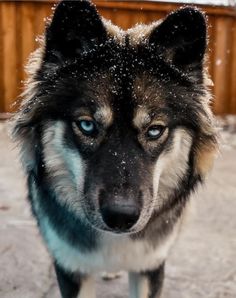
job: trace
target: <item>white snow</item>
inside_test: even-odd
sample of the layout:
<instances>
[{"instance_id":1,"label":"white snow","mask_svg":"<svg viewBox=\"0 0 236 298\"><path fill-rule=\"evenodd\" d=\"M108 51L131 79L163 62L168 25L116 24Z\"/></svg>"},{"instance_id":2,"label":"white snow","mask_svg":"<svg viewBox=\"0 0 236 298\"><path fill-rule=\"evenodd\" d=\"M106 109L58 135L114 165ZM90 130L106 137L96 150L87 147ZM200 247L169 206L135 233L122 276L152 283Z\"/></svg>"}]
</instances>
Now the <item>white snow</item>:
<instances>
[{"instance_id":1,"label":"white snow","mask_svg":"<svg viewBox=\"0 0 236 298\"><path fill-rule=\"evenodd\" d=\"M221 59L217 59L215 63L217 66L221 65L222 64L222 60Z\"/></svg>"}]
</instances>

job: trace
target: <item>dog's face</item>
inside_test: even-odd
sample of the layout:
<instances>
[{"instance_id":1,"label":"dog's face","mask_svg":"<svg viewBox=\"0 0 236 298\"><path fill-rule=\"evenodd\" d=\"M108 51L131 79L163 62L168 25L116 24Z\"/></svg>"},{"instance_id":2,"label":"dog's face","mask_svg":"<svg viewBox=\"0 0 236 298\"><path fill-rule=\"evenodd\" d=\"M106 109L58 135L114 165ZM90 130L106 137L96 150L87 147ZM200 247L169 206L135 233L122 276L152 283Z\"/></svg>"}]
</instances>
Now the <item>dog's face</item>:
<instances>
[{"instance_id":1,"label":"dog's face","mask_svg":"<svg viewBox=\"0 0 236 298\"><path fill-rule=\"evenodd\" d=\"M206 47L206 28L205 19L201 12L192 8L183 8L168 16L162 23L139 27L123 32L101 19L93 5L87 1L63 1L57 7L52 21L47 29L44 53L40 66L34 76L34 89L29 91L31 98L23 107L17 129L21 126L23 138L28 142L37 143L42 149L41 166L29 161L28 171L39 166L43 180L57 195L59 201L79 216L86 218L96 228L117 233L130 233L142 230L153 214L171 207L175 200L186 197L197 182L201 180L207 171L215 148L211 116L207 105L208 95L204 81L203 60ZM34 150L24 148L26 151L25 164ZM27 131L26 126L34 127L32 132Z\"/></svg>"}]
</instances>

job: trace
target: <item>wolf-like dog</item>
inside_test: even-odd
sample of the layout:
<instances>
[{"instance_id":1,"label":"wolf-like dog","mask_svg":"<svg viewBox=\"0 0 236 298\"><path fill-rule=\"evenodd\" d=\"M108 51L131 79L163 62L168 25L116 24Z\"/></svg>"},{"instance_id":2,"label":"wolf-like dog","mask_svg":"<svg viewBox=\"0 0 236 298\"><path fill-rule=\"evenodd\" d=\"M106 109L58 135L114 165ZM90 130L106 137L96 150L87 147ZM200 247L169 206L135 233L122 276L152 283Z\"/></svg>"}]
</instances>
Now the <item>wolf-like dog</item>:
<instances>
[{"instance_id":1,"label":"wolf-like dog","mask_svg":"<svg viewBox=\"0 0 236 298\"><path fill-rule=\"evenodd\" d=\"M47 26L42 46L32 57L29 68L30 73L20 110L15 114L13 134L20 147L22 163L27 177L29 200L40 231L54 262L62 298L95 298L93 275L100 271L113 271L126 270L129 274L130 298L160 298L164 275L164 265L169 251L178 234L186 212L190 194L205 177L211 167L217 148L217 140L213 117L210 108L211 95L208 89L209 82L205 66L207 42L206 16L196 8L184 7L170 14L163 20L147 25L138 25L131 29L124 31L101 17L91 1L61 1L56 7L51 21Z\"/></svg>"}]
</instances>

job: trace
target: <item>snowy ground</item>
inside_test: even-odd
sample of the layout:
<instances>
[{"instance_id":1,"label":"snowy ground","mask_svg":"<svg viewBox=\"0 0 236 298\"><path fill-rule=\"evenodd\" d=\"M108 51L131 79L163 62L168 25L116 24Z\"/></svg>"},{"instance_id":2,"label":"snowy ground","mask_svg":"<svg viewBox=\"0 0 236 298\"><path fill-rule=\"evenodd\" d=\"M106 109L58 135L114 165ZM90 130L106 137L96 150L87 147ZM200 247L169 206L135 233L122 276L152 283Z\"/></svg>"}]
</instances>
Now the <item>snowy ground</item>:
<instances>
[{"instance_id":1,"label":"snowy ground","mask_svg":"<svg viewBox=\"0 0 236 298\"><path fill-rule=\"evenodd\" d=\"M236 133L235 118L231 117L222 123L225 129L222 133L222 151L204 189L199 190L198 194L193 199L196 204L196 211L188 221L172 252L167 264L165 284L163 298L236 298L236 218L235 214L236 206ZM16 157L17 151L7 136L4 124L0 124L0 252L0 298L55 298L59 296L56 286L54 273L49 256L39 236L25 199L25 193L24 180ZM111 282L105 282L98 278L98 298L126 298L128 290L126 274L119 279Z\"/></svg>"}]
</instances>

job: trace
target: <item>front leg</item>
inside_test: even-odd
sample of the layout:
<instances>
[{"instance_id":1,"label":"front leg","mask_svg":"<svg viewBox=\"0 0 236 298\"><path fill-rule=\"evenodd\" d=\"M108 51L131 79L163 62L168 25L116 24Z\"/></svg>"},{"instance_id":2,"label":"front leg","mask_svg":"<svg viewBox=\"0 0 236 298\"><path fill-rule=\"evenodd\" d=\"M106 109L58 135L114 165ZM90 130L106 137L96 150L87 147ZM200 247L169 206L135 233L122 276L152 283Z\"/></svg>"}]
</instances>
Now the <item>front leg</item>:
<instances>
[{"instance_id":1,"label":"front leg","mask_svg":"<svg viewBox=\"0 0 236 298\"><path fill-rule=\"evenodd\" d=\"M159 268L155 270L138 273L129 273L130 298L160 298L164 279L164 262Z\"/></svg>"},{"instance_id":2,"label":"front leg","mask_svg":"<svg viewBox=\"0 0 236 298\"><path fill-rule=\"evenodd\" d=\"M55 269L57 277L59 287L61 295L62 298L95 298L95 293L94 282L93 278L88 276L77 274L73 274L69 273L64 270L59 266L55 264Z\"/></svg>"}]
</instances>

